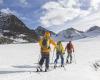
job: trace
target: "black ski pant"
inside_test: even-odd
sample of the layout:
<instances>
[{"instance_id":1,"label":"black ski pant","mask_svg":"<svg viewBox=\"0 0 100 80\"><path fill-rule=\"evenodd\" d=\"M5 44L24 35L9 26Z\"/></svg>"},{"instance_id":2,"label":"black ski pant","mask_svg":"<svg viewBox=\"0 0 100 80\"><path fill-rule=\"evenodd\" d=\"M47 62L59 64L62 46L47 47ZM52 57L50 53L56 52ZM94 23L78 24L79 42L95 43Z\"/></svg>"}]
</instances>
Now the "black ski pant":
<instances>
[{"instance_id":1,"label":"black ski pant","mask_svg":"<svg viewBox=\"0 0 100 80\"><path fill-rule=\"evenodd\" d=\"M41 58L39 62L39 65L42 66L45 60L45 68L48 69L49 67L49 53L46 53L42 52L41 54Z\"/></svg>"}]
</instances>

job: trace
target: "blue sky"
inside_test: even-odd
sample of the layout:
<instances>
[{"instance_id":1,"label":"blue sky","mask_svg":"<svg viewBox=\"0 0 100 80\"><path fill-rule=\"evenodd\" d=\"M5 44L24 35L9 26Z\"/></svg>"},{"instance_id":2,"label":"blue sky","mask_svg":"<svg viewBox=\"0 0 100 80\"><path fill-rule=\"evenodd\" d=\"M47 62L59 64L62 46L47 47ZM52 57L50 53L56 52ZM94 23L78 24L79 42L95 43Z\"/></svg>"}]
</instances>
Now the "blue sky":
<instances>
[{"instance_id":1,"label":"blue sky","mask_svg":"<svg viewBox=\"0 0 100 80\"><path fill-rule=\"evenodd\" d=\"M0 0L0 11L8 13L12 13L21 19L28 27L33 29L40 25L51 30L56 31L58 28L60 32L61 29L70 28L68 27L73 27L74 25L76 26L76 24L72 25L72 24L76 22L76 23L80 21L81 20L86 20L84 19L88 17L86 16L92 15L96 12L98 12L100 7L100 0ZM87 29L87 26L85 27L78 25L77 26L79 26L75 28L82 30L83 28L84 30Z\"/></svg>"},{"instance_id":2,"label":"blue sky","mask_svg":"<svg viewBox=\"0 0 100 80\"><path fill-rule=\"evenodd\" d=\"M49 1L50 0L0 0L1 4L0 2L0 9L2 9L9 10L13 12L14 10L15 13L14 14L20 18L22 20L23 20L25 24L29 26L31 28L38 27L36 26L40 25L39 18L42 14L41 6L45 4L45 3Z\"/></svg>"}]
</instances>

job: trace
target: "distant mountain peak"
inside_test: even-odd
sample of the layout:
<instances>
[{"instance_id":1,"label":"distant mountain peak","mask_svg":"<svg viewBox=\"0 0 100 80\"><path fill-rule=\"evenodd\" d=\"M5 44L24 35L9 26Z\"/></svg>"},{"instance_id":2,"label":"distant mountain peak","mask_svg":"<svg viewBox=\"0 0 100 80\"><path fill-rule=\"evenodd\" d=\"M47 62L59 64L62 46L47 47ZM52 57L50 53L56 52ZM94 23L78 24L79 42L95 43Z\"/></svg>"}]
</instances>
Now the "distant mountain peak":
<instances>
[{"instance_id":1,"label":"distant mountain peak","mask_svg":"<svg viewBox=\"0 0 100 80\"><path fill-rule=\"evenodd\" d=\"M74 40L84 38L86 36L84 36L82 31L77 31L79 30L73 28L69 28L60 32L55 36L52 37L57 41L60 41L58 40L63 41Z\"/></svg>"},{"instance_id":2,"label":"distant mountain peak","mask_svg":"<svg viewBox=\"0 0 100 80\"><path fill-rule=\"evenodd\" d=\"M38 26L37 29L46 29L44 27L40 26Z\"/></svg>"},{"instance_id":3,"label":"distant mountain peak","mask_svg":"<svg viewBox=\"0 0 100 80\"><path fill-rule=\"evenodd\" d=\"M66 29L68 30L77 30L75 29L71 27L71 28Z\"/></svg>"},{"instance_id":4,"label":"distant mountain peak","mask_svg":"<svg viewBox=\"0 0 100 80\"><path fill-rule=\"evenodd\" d=\"M83 33L83 31L80 31L74 28L69 28L65 30L62 30L68 32L72 33L79 32L79 33ZM62 32L62 31L61 30L61 32Z\"/></svg>"},{"instance_id":5,"label":"distant mountain peak","mask_svg":"<svg viewBox=\"0 0 100 80\"><path fill-rule=\"evenodd\" d=\"M92 27L88 30L86 31L89 32L96 30L100 30L100 27L98 26L94 26Z\"/></svg>"},{"instance_id":6,"label":"distant mountain peak","mask_svg":"<svg viewBox=\"0 0 100 80\"><path fill-rule=\"evenodd\" d=\"M33 42L37 41L38 37L38 36L34 30L33 31L28 28L19 18L12 14L0 12L0 33L3 34L4 39L6 37L8 37L9 40L12 36L14 40L16 37L18 39L19 38L23 40L26 40L28 42ZM24 36L19 36L21 35L26 35Z\"/></svg>"},{"instance_id":7,"label":"distant mountain peak","mask_svg":"<svg viewBox=\"0 0 100 80\"><path fill-rule=\"evenodd\" d=\"M38 26L35 30L37 34L40 34L38 35L43 36L46 31L51 33L51 35L55 35L55 33L41 26Z\"/></svg>"},{"instance_id":8,"label":"distant mountain peak","mask_svg":"<svg viewBox=\"0 0 100 80\"><path fill-rule=\"evenodd\" d=\"M14 15L12 13L8 13L2 12L0 10L0 16L7 16Z\"/></svg>"}]
</instances>

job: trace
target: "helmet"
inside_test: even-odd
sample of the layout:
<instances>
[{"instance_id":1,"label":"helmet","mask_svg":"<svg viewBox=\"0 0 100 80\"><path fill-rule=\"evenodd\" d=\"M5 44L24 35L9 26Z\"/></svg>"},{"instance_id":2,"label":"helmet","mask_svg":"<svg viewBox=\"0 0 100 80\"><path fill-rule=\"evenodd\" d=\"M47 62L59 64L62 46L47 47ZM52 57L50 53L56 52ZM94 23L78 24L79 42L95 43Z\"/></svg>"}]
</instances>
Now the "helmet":
<instances>
[{"instance_id":1,"label":"helmet","mask_svg":"<svg viewBox=\"0 0 100 80\"><path fill-rule=\"evenodd\" d=\"M50 32L45 32L45 36L44 34L45 37L50 37Z\"/></svg>"}]
</instances>

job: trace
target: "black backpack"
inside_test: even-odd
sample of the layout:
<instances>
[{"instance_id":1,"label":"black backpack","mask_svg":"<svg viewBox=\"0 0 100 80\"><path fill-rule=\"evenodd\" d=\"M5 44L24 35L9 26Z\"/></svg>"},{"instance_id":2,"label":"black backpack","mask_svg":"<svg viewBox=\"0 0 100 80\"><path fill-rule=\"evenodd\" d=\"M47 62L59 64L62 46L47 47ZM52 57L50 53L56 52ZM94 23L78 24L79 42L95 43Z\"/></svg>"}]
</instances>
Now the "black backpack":
<instances>
[{"instance_id":1,"label":"black backpack","mask_svg":"<svg viewBox=\"0 0 100 80\"><path fill-rule=\"evenodd\" d=\"M49 48L48 41L48 39L47 38L43 38L42 45L43 47L48 48Z\"/></svg>"}]
</instances>

